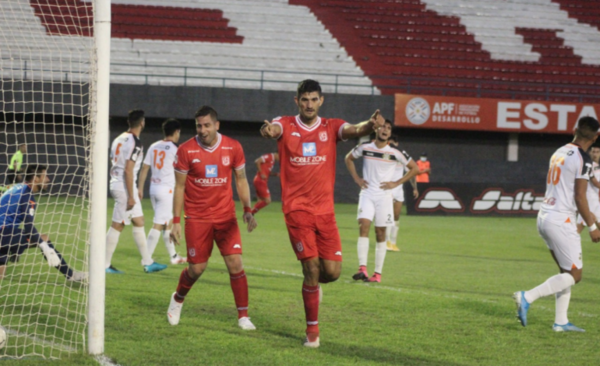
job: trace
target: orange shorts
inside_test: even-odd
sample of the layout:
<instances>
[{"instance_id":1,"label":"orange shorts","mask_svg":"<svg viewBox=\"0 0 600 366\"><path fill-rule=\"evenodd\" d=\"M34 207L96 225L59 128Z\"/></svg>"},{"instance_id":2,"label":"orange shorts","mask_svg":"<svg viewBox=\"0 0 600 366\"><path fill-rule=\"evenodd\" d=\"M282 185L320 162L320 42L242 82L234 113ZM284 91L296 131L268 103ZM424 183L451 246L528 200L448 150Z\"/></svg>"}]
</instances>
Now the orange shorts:
<instances>
[{"instance_id":1,"label":"orange shorts","mask_svg":"<svg viewBox=\"0 0 600 366\"><path fill-rule=\"evenodd\" d=\"M267 181L262 179L257 175L256 175L253 181L256 193L259 198L266 198L270 197L270 192L268 188Z\"/></svg>"},{"instance_id":2,"label":"orange shorts","mask_svg":"<svg viewBox=\"0 0 600 366\"><path fill-rule=\"evenodd\" d=\"M188 262L194 264L204 263L208 261L212 253L214 242L216 242L222 256L226 256L234 254L242 254L241 235L236 218L231 220L219 223L201 222L191 219L185 221L185 233L188 257Z\"/></svg>"},{"instance_id":3,"label":"orange shorts","mask_svg":"<svg viewBox=\"0 0 600 366\"><path fill-rule=\"evenodd\" d=\"M298 260L303 261L317 257L323 259L335 261L342 261L342 250L341 241L334 214L316 215L303 211L295 211L284 215L291 243Z\"/></svg>"}]
</instances>

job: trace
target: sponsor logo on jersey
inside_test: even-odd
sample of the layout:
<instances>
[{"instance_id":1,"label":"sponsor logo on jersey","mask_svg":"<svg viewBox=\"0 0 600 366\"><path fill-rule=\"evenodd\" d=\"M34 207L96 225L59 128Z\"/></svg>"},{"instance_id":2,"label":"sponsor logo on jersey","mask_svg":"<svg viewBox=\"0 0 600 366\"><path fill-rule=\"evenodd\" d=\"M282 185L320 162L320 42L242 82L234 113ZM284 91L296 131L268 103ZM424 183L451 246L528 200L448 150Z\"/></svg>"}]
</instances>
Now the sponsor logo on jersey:
<instances>
[{"instance_id":1,"label":"sponsor logo on jersey","mask_svg":"<svg viewBox=\"0 0 600 366\"><path fill-rule=\"evenodd\" d=\"M224 166L228 166L230 163L230 157L228 156L224 156L226 157L222 157L222 163Z\"/></svg>"},{"instance_id":2,"label":"sponsor logo on jersey","mask_svg":"<svg viewBox=\"0 0 600 366\"><path fill-rule=\"evenodd\" d=\"M304 250L302 242L299 242L295 244L296 246L296 248L298 252L302 252Z\"/></svg>"},{"instance_id":3,"label":"sponsor logo on jersey","mask_svg":"<svg viewBox=\"0 0 600 366\"><path fill-rule=\"evenodd\" d=\"M482 193L480 197L473 199L471 206L471 212L476 213L483 213L491 211L495 211L503 213L513 213L532 212L539 211L541 205L544 200L544 196L540 194L536 194L531 190L517 190L514 194L506 193L501 188L490 188Z\"/></svg>"},{"instance_id":4,"label":"sponsor logo on jersey","mask_svg":"<svg viewBox=\"0 0 600 366\"><path fill-rule=\"evenodd\" d=\"M195 250L194 248L190 248L188 251L190 257L195 257Z\"/></svg>"},{"instance_id":5,"label":"sponsor logo on jersey","mask_svg":"<svg viewBox=\"0 0 600 366\"><path fill-rule=\"evenodd\" d=\"M213 178L218 176L218 166L216 165L207 165L205 168L205 176L208 178Z\"/></svg>"},{"instance_id":6,"label":"sponsor logo on jersey","mask_svg":"<svg viewBox=\"0 0 600 366\"><path fill-rule=\"evenodd\" d=\"M236 244L232 246L234 247L232 248L237 249L241 249L241 245L240 244Z\"/></svg>"},{"instance_id":7,"label":"sponsor logo on jersey","mask_svg":"<svg viewBox=\"0 0 600 366\"><path fill-rule=\"evenodd\" d=\"M227 184L229 178L225 177L221 177L223 178L217 177L213 177L209 178L196 178L194 182L203 186L219 186L225 184Z\"/></svg>"},{"instance_id":8,"label":"sponsor logo on jersey","mask_svg":"<svg viewBox=\"0 0 600 366\"><path fill-rule=\"evenodd\" d=\"M425 99L417 97L410 100L407 104L405 109L405 113L407 118L412 124L416 125L420 125L424 123L429 119L431 111L430 107L428 103Z\"/></svg>"},{"instance_id":9,"label":"sponsor logo on jersey","mask_svg":"<svg viewBox=\"0 0 600 366\"><path fill-rule=\"evenodd\" d=\"M460 200L454 192L445 188L434 188L426 191L416 205L416 209L420 211L435 211L440 209L445 211L454 212L460 212L464 211L464 207Z\"/></svg>"},{"instance_id":10,"label":"sponsor logo on jersey","mask_svg":"<svg viewBox=\"0 0 600 366\"><path fill-rule=\"evenodd\" d=\"M320 140L324 142L328 140L328 136L326 131L321 131L319 134L319 136Z\"/></svg>"},{"instance_id":11,"label":"sponsor logo on jersey","mask_svg":"<svg viewBox=\"0 0 600 366\"><path fill-rule=\"evenodd\" d=\"M202 161L199 159L194 159L193 158L192 163L199 163Z\"/></svg>"},{"instance_id":12,"label":"sponsor logo on jersey","mask_svg":"<svg viewBox=\"0 0 600 366\"><path fill-rule=\"evenodd\" d=\"M297 132L293 132L292 131L291 136L295 136L300 137L302 136Z\"/></svg>"},{"instance_id":13,"label":"sponsor logo on jersey","mask_svg":"<svg viewBox=\"0 0 600 366\"><path fill-rule=\"evenodd\" d=\"M170 147L168 144L166 147L165 145L165 150L169 150L170 148Z\"/></svg>"},{"instance_id":14,"label":"sponsor logo on jersey","mask_svg":"<svg viewBox=\"0 0 600 366\"><path fill-rule=\"evenodd\" d=\"M314 142L309 142L307 143L303 143L302 147L303 149L303 156L316 156L317 152L316 145Z\"/></svg>"}]
</instances>

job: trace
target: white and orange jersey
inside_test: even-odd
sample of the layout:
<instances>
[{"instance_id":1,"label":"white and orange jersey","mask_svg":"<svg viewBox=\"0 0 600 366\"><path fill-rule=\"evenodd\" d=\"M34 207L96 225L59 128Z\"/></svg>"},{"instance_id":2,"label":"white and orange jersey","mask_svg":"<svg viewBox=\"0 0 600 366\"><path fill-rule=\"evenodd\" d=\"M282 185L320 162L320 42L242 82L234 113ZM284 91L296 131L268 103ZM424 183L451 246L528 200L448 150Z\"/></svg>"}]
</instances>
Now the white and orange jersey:
<instances>
[{"instance_id":1,"label":"white and orange jersey","mask_svg":"<svg viewBox=\"0 0 600 366\"><path fill-rule=\"evenodd\" d=\"M151 186L154 185L167 186L174 189L175 183L174 166L175 158L177 153L178 147L174 142L166 140L161 140L152 144L149 148L143 163L151 167Z\"/></svg>"},{"instance_id":2,"label":"white and orange jersey","mask_svg":"<svg viewBox=\"0 0 600 366\"><path fill-rule=\"evenodd\" d=\"M392 179L392 181L396 181L400 179L410 170L407 166L408 164L412 159L406 151L402 150L401 149L402 156L403 154L406 159L406 163L399 161L397 162L394 173Z\"/></svg>"},{"instance_id":3,"label":"white and orange jersey","mask_svg":"<svg viewBox=\"0 0 600 366\"><path fill-rule=\"evenodd\" d=\"M588 183L587 196L588 202L590 206L594 205L598 205L600 200L600 190L590 182ZM592 170L589 178L595 177L596 181L600 182L600 165L594 161L592 164Z\"/></svg>"},{"instance_id":4,"label":"white and orange jersey","mask_svg":"<svg viewBox=\"0 0 600 366\"><path fill-rule=\"evenodd\" d=\"M139 138L130 132L124 132L113 141L111 146L110 157L112 166L110 172L110 189L115 190L126 191L124 173L127 160L135 161L134 172L134 187L136 187L137 177L139 170L140 170L143 158L143 146Z\"/></svg>"},{"instance_id":5,"label":"white and orange jersey","mask_svg":"<svg viewBox=\"0 0 600 366\"><path fill-rule=\"evenodd\" d=\"M388 145L378 148L374 142L366 142L355 147L352 151L352 156L356 159L364 157L363 168L363 178L368 184L367 188L361 190L361 194L380 195L391 192L388 190L384 190L380 188L381 183L393 181L394 173L398 165L406 167L411 158L406 154Z\"/></svg>"},{"instance_id":6,"label":"white and orange jersey","mask_svg":"<svg viewBox=\"0 0 600 366\"><path fill-rule=\"evenodd\" d=\"M575 181L578 179L584 179L589 181L592 170L592 161L588 154L575 144L570 143L558 149L552 156L546 181L547 185L545 196L539 214L553 221L560 222L564 222L567 220L575 220L577 209L575 201Z\"/></svg>"}]
</instances>

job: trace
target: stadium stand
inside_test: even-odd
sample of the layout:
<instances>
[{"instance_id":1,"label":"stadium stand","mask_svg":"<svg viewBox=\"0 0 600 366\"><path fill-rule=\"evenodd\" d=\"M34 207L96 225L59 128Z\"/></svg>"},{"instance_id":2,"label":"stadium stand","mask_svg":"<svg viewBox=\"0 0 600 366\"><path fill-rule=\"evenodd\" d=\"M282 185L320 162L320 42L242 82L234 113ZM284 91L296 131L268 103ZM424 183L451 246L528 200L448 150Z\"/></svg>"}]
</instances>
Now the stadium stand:
<instances>
[{"instance_id":1,"label":"stadium stand","mask_svg":"<svg viewBox=\"0 0 600 366\"><path fill-rule=\"evenodd\" d=\"M112 83L131 84L184 85L286 90L293 90L298 79L309 77L319 78L328 91L364 94L389 94L397 92L575 101L597 101L600 84L600 11L594 1L576 0L534 0L520 1L468 0L266 0L175 0L117 0L113 2ZM36 37L63 38L60 43L66 52L78 53L77 40L60 35L66 30L76 29L90 20L77 14L61 15L60 4L75 3L86 8L91 0L20 0L31 4L31 14L15 13L15 17L28 23L13 29L14 38L4 41L33 44L28 52L41 54L53 42L36 42ZM31 77L41 65L26 65ZM0 11L11 12L10 5L0 1ZM0 50L2 57L11 57Z\"/></svg>"}]
</instances>

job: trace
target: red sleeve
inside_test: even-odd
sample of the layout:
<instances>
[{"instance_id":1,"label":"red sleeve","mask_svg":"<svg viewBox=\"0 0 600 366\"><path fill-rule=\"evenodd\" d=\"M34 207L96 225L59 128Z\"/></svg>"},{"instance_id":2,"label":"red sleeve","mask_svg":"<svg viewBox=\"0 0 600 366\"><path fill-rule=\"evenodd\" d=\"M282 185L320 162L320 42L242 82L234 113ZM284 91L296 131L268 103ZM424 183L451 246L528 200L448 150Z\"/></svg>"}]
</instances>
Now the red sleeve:
<instances>
[{"instance_id":1,"label":"red sleeve","mask_svg":"<svg viewBox=\"0 0 600 366\"><path fill-rule=\"evenodd\" d=\"M273 154L271 153L267 154L265 154L261 157L263 158L263 163L268 164L272 162L273 160Z\"/></svg>"},{"instance_id":2,"label":"red sleeve","mask_svg":"<svg viewBox=\"0 0 600 366\"><path fill-rule=\"evenodd\" d=\"M342 139L342 126L343 126L348 123L347 122L341 119L332 119L331 122L332 129L336 136L336 141L346 141Z\"/></svg>"},{"instance_id":3,"label":"red sleeve","mask_svg":"<svg viewBox=\"0 0 600 366\"><path fill-rule=\"evenodd\" d=\"M236 170L244 168L245 164L245 158L244 154L243 149L240 143L236 141L236 145L234 149L233 164L233 168Z\"/></svg>"},{"instance_id":4,"label":"red sleeve","mask_svg":"<svg viewBox=\"0 0 600 366\"><path fill-rule=\"evenodd\" d=\"M174 167L175 171L179 172L180 173L187 174L189 170L189 166L188 155L186 149L181 147L177 150L176 157L175 155Z\"/></svg>"}]
</instances>

